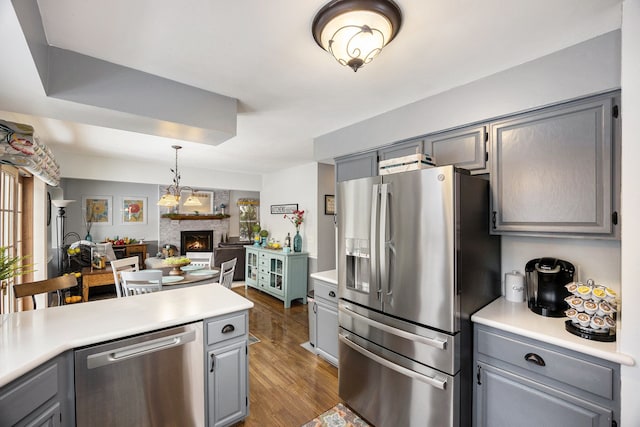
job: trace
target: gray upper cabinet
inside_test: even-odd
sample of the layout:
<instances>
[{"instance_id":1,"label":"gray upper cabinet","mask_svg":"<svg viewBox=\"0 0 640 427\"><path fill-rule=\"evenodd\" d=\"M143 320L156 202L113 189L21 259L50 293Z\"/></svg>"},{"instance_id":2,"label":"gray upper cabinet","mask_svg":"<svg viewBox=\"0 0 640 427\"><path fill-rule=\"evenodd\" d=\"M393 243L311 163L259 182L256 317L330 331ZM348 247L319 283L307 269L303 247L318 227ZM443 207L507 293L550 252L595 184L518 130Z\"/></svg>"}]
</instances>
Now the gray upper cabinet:
<instances>
[{"instance_id":1,"label":"gray upper cabinet","mask_svg":"<svg viewBox=\"0 0 640 427\"><path fill-rule=\"evenodd\" d=\"M486 127L482 125L475 125L438 134L425 137L424 152L435 157L437 166L452 165L477 173L487 173L487 161L488 157L487 148L487 142L488 136Z\"/></svg>"},{"instance_id":2,"label":"gray upper cabinet","mask_svg":"<svg viewBox=\"0 0 640 427\"><path fill-rule=\"evenodd\" d=\"M336 177L336 181L339 182L366 177L376 176L378 174L377 165L377 151L368 152L340 157L335 159Z\"/></svg>"},{"instance_id":3,"label":"gray upper cabinet","mask_svg":"<svg viewBox=\"0 0 640 427\"><path fill-rule=\"evenodd\" d=\"M613 190L617 181L615 164L616 150L615 138L619 138L616 99L612 94L607 94L536 111L490 123L491 147L492 228L494 232L509 234L600 235L604 237L616 234L617 215L616 210L617 198Z\"/></svg>"},{"instance_id":4,"label":"gray upper cabinet","mask_svg":"<svg viewBox=\"0 0 640 427\"><path fill-rule=\"evenodd\" d=\"M378 156L380 161L387 160L410 155L424 153L424 139L420 138L422 139L417 139L393 144L389 146L381 148L378 152Z\"/></svg>"}]
</instances>

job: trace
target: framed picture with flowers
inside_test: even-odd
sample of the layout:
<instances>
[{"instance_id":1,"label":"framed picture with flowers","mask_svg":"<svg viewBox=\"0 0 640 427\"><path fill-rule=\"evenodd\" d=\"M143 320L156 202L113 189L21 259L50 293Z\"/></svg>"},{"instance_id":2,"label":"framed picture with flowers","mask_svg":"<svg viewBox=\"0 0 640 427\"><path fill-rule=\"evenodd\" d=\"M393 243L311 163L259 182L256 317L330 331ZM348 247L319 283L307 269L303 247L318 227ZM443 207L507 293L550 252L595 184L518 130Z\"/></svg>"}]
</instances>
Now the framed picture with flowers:
<instances>
[{"instance_id":1,"label":"framed picture with flowers","mask_svg":"<svg viewBox=\"0 0 640 427\"><path fill-rule=\"evenodd\" d=\"M87 226L94 225L113 225L112 212L113 208L112 203L112 196L82 196L82 202L83 218Z\"/></svg>"},{"instance_id":2,"label":"framed picture with flowers","mask_svg":"<svg viewBox=\"0 0 640 427\"><path fill-rule=\"evenodd\" d=\"M126 225L145 224L147 223L147 197L131 196L123 196L121 206L121 216L122 224Z\"/></svg>"}]
</instances>

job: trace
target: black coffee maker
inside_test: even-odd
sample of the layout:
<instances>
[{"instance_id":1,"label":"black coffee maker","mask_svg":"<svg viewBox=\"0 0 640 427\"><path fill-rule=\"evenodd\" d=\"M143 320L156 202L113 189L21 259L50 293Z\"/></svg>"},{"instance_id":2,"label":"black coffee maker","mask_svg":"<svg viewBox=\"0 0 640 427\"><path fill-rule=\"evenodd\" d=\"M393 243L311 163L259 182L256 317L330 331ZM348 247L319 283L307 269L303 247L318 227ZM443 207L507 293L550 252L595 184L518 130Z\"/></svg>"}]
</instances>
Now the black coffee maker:
<instances>
[{"instance_id":1,"label":"black coffee maker","mask_svg":"<svg viewBox=\"0 0 640 427\"><path fill-rule=\"evenodd\" d=\"M549 317L564 317L568 304L563 300L570 294L565 287L566 284L572 282L575 270L574 266L570 262L554 258L545 258L531 259L525 266L525 277L528 307L535 313Z\"/></svg>"}]
</instances>

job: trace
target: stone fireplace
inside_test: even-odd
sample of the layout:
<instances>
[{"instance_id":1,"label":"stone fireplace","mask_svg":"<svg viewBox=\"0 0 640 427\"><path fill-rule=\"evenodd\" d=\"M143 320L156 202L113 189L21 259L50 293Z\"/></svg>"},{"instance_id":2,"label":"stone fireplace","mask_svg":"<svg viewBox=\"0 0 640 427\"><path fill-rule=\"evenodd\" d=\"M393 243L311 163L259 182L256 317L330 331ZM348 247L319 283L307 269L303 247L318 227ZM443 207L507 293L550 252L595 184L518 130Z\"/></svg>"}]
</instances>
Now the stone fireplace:
<instances>
[{"instance_id":1,"label":"stone fireplace","mask_svg":"<svg viewBox=\"0 0 640 427\"><path fill-rule=\"evenodd\" d=\"M182 253L191 252L212 252L214 247L213 240L214 235L213 230L190 230L188 231L181 231L181 242L180 247Z\"/></svg>"}]
</instances>

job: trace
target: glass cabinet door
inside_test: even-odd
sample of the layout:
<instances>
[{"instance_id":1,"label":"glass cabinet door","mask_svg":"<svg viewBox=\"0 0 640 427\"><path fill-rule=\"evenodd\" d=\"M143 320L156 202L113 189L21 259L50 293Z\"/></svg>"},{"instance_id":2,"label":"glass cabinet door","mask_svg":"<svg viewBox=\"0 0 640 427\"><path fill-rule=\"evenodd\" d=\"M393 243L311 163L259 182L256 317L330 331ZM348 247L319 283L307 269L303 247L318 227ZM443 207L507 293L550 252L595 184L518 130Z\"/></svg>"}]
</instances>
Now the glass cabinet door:
<instances>
[{"instance_id":1,"label":"glass cabinet door","mask_svg":"<svg viewBox=\"0 0 640 427\"><path fill-rule=\"evenodd\" d=\"M269 289L276 292L281 293L283 292L284 268L284 259L277 257L271 257L269 264Z\"/></svg>"}]
</instances>

